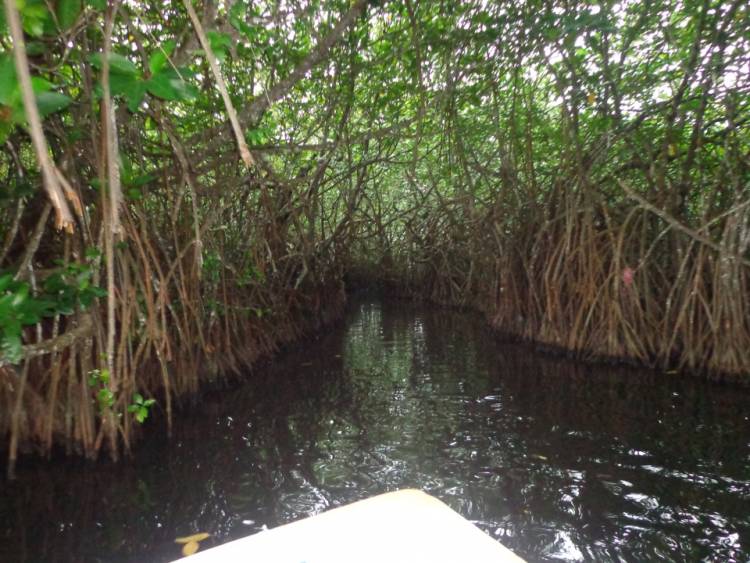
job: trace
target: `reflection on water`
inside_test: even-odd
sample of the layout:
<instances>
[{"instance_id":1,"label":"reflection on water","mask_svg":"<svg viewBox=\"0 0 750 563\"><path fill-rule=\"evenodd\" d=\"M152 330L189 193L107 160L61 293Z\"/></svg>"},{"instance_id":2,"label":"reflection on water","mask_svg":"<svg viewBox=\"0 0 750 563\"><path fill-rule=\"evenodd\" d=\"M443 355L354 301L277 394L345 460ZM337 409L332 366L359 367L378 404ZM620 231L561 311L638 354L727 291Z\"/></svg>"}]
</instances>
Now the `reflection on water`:
<instances>
[{"instance_id":1,"label":"reflection on water","mask_svg":"<svg viewBox=\"0 0 750 563\"><path fill-rule=\"evenodd\" d=\"M610 367L592 367L535 355L526 347L496 342L477 316L396 302L362 301L353 304L346 324L255 374L240 388L212 395L178 420L172 442L151 433L130 462L117 466L76 462L26 466L19 481L0 490L0 561L160 561L179 556L174 537L200 531L213 533L203 546L219 543L385 491L416 486L436 496L528 560L747 560L750 555L750 393L746 390Z\"/></svg>"}]
</instances>

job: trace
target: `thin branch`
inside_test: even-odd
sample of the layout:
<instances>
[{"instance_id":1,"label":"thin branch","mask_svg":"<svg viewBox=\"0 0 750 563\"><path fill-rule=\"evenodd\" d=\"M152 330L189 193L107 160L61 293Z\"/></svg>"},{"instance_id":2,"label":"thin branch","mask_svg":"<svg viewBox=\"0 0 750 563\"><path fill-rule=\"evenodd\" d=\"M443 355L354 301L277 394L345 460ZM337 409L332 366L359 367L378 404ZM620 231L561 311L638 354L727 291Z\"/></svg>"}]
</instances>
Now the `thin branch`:
<instances>
[{"instance_id":1,"label":"thin branch","mask_svg":"<svg viewBox=\"0 0 750 563\"><path fill-rule=\"evenodd\" d=\"M17 281L24 278L32 263L35 254L39 247L51 209L52 205L47 202L38 220L34 232L30 240L27 244L24 254L19 264L18 270L13 278Z\"/></svg>"},{"instance_id":2,"label":"thin branch","mask_svg":"<svg viewBox=\"0 0 750 563\"><path fill-rule=\"evenodd\" d=\"M240 155L246 167L250 169L256 164L247 146L239 121L236 111L232 103L217 60L212 50L202 26L192 5L192 0L183 0L189 16L207 59L224 103L237 143Z\"/></svg>"},{"instance_id":3,"label":"thin branch","mask_svg":"<svg viewBox=\"0 0 750 563\"><path fill-rule=\"evenodd\" d=\"M254 100L242 113L243 119L255 124L269 106L286 95L305 75L311 69L325 60L332 47L340 40L344 33L357 19L364 12L369 0L356 0L348 11L338 23L315 47L288 76L277 83L266 92Z\"/></svg>"},{"instance_id":4,"label":"thin branch","mask_svg":"<svg viewBox=\"0 0 750 563\"><path fill-rule=\"evenodd\" d=\"M682 232L697 241L737 261L745 266L750 267L750 260L731 252L725 247L715 242L709 238L686 226L668 213L652 204L639 194L634 191L625 183L618 179L617 181L627 196L636 201L645 209L658 216L674 228Z\"/></svg>"},{"instance_id":5,"label":"thin branch","mask_svg":"<svg viewBox=\"0 0 750 563\"><path fill-rule=\"evenodd\" d=\"M68 330L57 336L43 341L22 346L21 351L21 357L25 360L53 353L59 352L69 347L82 339L92 337L94 326L92 318L88 313L81 316L76 327ZM0 368L11 365L9 361L0 358Z\"/></svg>"},{"instance_id":6,"label":"thin branch","mask_svg":"<svg viewBox=\"0 0 750 563\"><path fill-rule=\"evenodd\" d=\"M42 174L43 183L56 213L56 227L70 232L74 231L74 220L66 201L66 194L78 209L80 205L74 192L67 191L60 181L61 174L50 157L42 125L33 90L26 52L21 20L14 0L4 0L5 11L14 47L13 51L16 71L18 76L25 110L29 125L29 133L35 150Z\"/></svg>"}]
</instances>

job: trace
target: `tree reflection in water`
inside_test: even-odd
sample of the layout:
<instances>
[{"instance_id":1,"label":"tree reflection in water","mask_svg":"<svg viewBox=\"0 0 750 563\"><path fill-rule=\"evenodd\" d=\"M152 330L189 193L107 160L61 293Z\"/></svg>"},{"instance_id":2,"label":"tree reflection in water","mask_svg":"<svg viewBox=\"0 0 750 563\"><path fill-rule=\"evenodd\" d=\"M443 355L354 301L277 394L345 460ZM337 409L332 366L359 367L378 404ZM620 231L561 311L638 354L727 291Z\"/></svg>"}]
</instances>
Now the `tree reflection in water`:
<instances>
[{"instance_id":1,"label":"tree reflection in water","mask_svg":"<svg viewBox=\"0 0 750 563\"><path fill-rule=\"evenodd\" d=\"M213 391L180 416L171 442L155 426L129 462L118 464L63 461L50 464L26 462L18 481L0 491L0 561L104 561L169 560L180 555L173 538L200 530L212 533L203 548L372 495L404 487L419 487L439 498L529 560L701 559L743 559L750 551L750 450L745 433L748 426L747 390L611 366L590 366L536 354L525 345L497 341L478 316L395 301L361 300L352 304L347 323L251 375L245 383L228 391Z\"/></svg>"}]
</instances>

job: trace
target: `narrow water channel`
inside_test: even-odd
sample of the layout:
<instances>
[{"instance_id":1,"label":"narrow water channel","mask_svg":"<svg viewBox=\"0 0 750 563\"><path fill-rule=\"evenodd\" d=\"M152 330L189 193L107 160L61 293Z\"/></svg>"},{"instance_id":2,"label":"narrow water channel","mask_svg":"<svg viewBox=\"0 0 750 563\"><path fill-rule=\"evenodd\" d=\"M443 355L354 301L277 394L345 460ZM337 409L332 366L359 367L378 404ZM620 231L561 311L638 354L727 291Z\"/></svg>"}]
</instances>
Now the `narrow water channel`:
<instances>
[{"instance_id":1,"label":"narrow water channel","mask_svg":"<svg viewBox=\"0 0 750 563\"><path fill-rule=\"evenodd\" d=\"M742 389L629 369L585 365L535 354L527 347L498 341L478 316L393 301L359 300L352 303L345 323L250 376L246 383L230 391L211 393L201 405L178 418L171 442L156 428L138 445L133 460L117 465L66 461L50 464L24 463L18 482L0 486L0 562L113 561L166 561L180 556L174 537L202 531L212 533L204 548L362 498L404 487L418 487L436 496L529 561L612 561L675 560L747 561L750 555L750 392Z\"/></svg>"}]
</instances>

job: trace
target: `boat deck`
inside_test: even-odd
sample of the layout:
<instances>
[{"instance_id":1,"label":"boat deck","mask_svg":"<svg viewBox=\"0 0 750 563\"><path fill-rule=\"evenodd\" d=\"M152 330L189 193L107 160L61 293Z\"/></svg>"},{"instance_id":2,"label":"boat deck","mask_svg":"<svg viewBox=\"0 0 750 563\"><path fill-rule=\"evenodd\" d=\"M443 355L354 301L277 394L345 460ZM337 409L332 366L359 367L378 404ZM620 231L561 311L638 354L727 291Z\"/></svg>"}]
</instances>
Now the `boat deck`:
<instances>
[{"instance_id":1,"label":"boat deck","mask_svg":"<svg viewBox=\"0 0 750 563\"><path fill-rule=\"evenodd\" d=\"M191 563L367 563L426 562L433 563L462 562L481 563L522 563L521 559L440 501L418 490L403 490L381 495L328 511L321 514L218 546L189 556Z\"/></svg>"}]
</instances>

